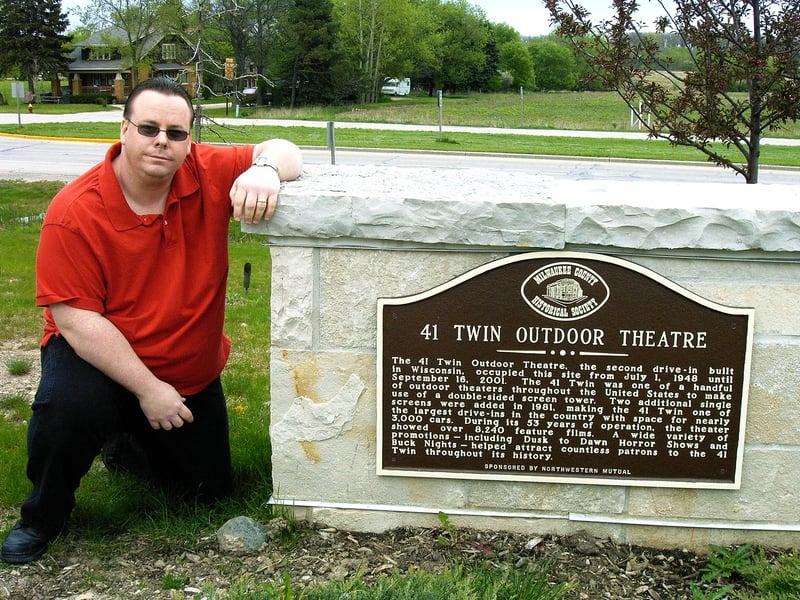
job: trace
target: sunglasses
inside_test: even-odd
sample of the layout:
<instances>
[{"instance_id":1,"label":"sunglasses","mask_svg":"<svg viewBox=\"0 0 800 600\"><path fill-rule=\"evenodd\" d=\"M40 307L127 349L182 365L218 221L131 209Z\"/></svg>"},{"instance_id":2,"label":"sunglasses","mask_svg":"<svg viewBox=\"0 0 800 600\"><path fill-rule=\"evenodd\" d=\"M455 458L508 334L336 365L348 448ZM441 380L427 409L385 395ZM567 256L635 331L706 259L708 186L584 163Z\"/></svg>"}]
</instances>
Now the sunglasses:
<instances>
[{"instance_id":1,"label":"sunglasses","mask_svg":"<svg viewBox=\"0 0 800 600\"><path fill-rule=\"evenodd\" d=\"M177 142L186 140L189 135L189 132L179 129L161 129L153 125L139 125L128 119L127 119L130 124L136 127L139 134L145 137L156 137L161 131L165 132L168 139Z\"/></svg>"}]
</instances>

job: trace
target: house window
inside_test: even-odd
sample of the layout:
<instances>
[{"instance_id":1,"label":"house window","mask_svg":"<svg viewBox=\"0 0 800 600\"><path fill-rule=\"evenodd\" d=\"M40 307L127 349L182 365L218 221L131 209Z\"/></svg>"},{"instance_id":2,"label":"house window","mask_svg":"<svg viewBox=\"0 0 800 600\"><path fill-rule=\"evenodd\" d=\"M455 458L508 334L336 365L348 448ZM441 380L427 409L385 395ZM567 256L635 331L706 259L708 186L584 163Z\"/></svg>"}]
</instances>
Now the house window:
<instances>
[{"instance_id":1,"label":"house window","mask_svg":"<svg viewBox=\"0 0 800 600\"><path fill-rule=\"evenodd\" d=\"M162 60L167 61L175 61L177 57L177 45L174 43L166 43L162 45Z\"/></svg>"},{"instance_id":2,"label":"house window","mask_svg":"<svg viewBox=\"0 0 800 600\"><path fill-rule=\"evenodd\" d=\"M93 47L90 51L90 60L101 61L108 61L112 58L111 54L111 49L107 47Z\"/></svg>"}]
</instances>

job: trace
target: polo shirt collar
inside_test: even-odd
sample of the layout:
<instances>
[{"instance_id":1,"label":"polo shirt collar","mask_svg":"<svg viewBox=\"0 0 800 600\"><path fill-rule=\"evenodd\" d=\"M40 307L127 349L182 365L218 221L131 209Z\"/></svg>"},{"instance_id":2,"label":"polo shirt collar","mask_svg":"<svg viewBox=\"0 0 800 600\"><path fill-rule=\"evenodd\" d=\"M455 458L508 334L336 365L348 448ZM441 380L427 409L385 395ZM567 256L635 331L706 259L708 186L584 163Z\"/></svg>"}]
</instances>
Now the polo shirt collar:
<instances>
[{"instance_id":1,"label":"polo shirt collar","mask_svg":"<svg viewBox=\"0 0 800 600\"><path fill-rule=\"evenodd\" d=\"M100 194L112 225L118 232L131 229L142 225L141 218L130 209L122 191L113 169L112 162L121 152L122 146L121 142L116 142L108 150L100 170L99 179ZM200 187L196 175L192 170L185 168L185 162L174 175L173 183L166 203L167 207L179 201L196 195ZM194 142L191 149L194 153ZM191 160L191 155L186 160Z\"/></svg>"}]
</instances>

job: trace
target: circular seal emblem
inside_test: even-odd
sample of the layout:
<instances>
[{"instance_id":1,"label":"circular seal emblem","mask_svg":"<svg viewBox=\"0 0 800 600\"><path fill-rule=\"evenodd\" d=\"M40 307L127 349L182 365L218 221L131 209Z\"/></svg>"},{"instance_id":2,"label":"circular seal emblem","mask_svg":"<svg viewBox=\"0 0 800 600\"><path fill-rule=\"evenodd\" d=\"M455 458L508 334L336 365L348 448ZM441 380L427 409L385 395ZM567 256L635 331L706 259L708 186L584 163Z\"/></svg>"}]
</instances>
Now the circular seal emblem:
<instances>
[{"instance_id":1,"label":"circular seal emblem","mask_svg":"<svg viewBox=\"0 0 800 600\"><path fill-rule=\"evenodd\" d=\"M574 262L555 262L537 269L522 283L521 294L526 303L537 313L549 319L560 321L572 321L584 318L600 309L608 300L610 293L609 287L599 274L588 267Z\"/></svg>"}]
</instances>

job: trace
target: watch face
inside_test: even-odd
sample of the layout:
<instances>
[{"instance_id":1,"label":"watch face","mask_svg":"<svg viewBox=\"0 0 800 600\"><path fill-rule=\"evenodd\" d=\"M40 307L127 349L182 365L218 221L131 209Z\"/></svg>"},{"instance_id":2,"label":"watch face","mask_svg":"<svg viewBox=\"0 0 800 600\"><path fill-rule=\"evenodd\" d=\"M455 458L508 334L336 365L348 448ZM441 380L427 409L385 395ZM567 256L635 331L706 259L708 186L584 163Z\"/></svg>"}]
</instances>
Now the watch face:
<instances>
[{"instance_id":1,"label":"watch face","mask_svg":"<svg viewBox=\"0 0 800 600\"><path fill-rule=\"evenodd\" d=\"M277 165L270 161L269 157L265 156L258 156L252 165L259 166L263 166L268 167L272 169L280 176L279 168Z\"/></svg>"}]
</instances>

